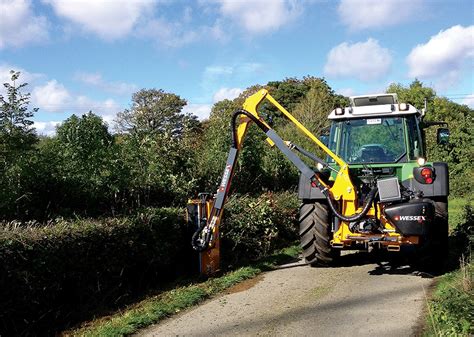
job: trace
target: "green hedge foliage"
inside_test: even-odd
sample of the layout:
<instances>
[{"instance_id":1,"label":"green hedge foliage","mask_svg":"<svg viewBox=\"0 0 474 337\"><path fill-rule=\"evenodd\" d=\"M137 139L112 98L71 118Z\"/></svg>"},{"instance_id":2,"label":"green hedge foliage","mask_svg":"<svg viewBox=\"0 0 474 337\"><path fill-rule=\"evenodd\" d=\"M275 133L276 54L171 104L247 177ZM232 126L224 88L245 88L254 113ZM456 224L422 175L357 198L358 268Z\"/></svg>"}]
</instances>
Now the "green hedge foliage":
<instances>
[{"instance_id":1,"label":"green hedge foliage","mask_svg":"<svg viewBox=\"0 0 474 337\"><path fill-rule=\"evenodd\" d=\"M287 192L268 193L255 197L247 195L241 196L233 196L229 199L224 212L224 219L221 229L223 263L239 263L244 259L254 260L265 256L277 249L287 246L298 238L298 227L296 223L299 202L295 193Z\"/></svg>"},{"instance_id":2,"label":"green hedge foliage","mask_svg":"<svg viewBox=\"0 0 474 337\"><path fill-rule=\"evenodd\" d=\"M191 250L190 239L193 229L184 224L182 210L173 208L147 208L132 216L99 220L81 219L74 221L57 221L46 226L4 224L0 229L0 335L38 335L51 334L130 302L150 289L157 289L178 276L188 275L197 269L197 254ZM276 249L286 246L297 238L297 227L295 223L298 202L295 193L284 192L279 194L267 193L257 197L244 195L231 197L226 207L224 223L221 228L223 267L264 257Z\"/></svg>"},{"instance_id":3,"label":"green hedge foliage","mask_svg":"<svg viewBox=\"0 0 474 337\"><path fill-rule=\"evenodd\" d=\"M182 210L174 209L147 209L132 217L115 219L93 220L61 221L41 228L5 226L0 231L0 335L35 335L52 334L56 329L66 327L81 320L90 318L99 311L126 303L138 294L143 294L143 290L160 285L183 271L183 261L190 261L188 243L182 238L187 234L179 218Z\"/></svg>"}]
</instances>

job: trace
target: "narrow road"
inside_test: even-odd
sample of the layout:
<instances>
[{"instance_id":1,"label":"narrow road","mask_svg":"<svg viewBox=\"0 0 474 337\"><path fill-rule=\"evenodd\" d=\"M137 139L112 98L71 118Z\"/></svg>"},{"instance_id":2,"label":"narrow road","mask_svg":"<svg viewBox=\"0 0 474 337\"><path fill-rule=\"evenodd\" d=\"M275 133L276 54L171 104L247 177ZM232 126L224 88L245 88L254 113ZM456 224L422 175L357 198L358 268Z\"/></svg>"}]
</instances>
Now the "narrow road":
<instances>
[{"instance_id":1,"label":"narrow road","mask_svg":"<svg viewBox=\"0 0 474 337\"><path fill-rule=\"evenodd\" d=\"M425 294L432 282L430 278L414 272L407 266L394 268L383 262L374 263L366 253L343 255L345 266L336 268L312 268L308 266L300 266L284 268L263 274L256 279L247 281L231 289L227 294L208 301L203 304L141 332L139 336L331 336L412 336L416 334L424 310Z\"/></svg>"}]
</instances>

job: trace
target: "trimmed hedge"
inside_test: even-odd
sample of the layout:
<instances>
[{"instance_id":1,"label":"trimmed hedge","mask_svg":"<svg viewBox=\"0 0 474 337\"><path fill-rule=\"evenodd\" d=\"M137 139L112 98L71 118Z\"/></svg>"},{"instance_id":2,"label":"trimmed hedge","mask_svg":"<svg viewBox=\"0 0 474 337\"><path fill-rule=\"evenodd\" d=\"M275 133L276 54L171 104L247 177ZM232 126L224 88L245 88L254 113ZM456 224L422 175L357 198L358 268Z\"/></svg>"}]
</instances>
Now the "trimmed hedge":
<instances>
[{"instance_id":1,"label":"trimmed hedge","mask_svg":"<svg viewBox=\"0 0 474 337\"><path fill-rule=\"evenodd\" d=\"M182 218L182 209L146 209L133 216L95 220L81 219L74 221L61 221L42 227L33 226L21 227L6 225L0 228L0 335L39 335L54 334L78 323L121 307L143 295L150 289L157 289L179 276L188 275L197 269L197 254L192 251L190 243L192 228L187 228ZM297 227L294 222L296 216L298 200L293 193L284 192L276 194L268 193L258 196L232 196L226 206L224 223L221 227L223 266L260 258L269 254L276 249L286 246L297 238Z\"/></svg>"},{"instance_id":2,"label":"trimmed hedge","mask_svg":"<svg viewBox=\"0 0 474 337\"><path fill-rule=\"evenodd\" d=\"M177 209L148 209L133 217L99 220L78 220L74 222L61 221L53 225L39 228L4 228L0 230L0 335L12 335L51 334L81 320L91 318L94 313L125 303L151 286L157 286L177 275L179 267L183 268L183 261L189 260L190 249L183 238L186 234L182 221L178 221L181 211Z\"/></svg>"},{"instance_id":3,"label":"trimmed hedge","mask_svg":"<svg viewBox=\"0 0 474 337\"><path fill-rule=\"evenodd\" d=\"M269 192L256 197L247 195L230 197L224 211L224 219L221 228L223 263L237 263L243 260L256 260L268 255L277 249L284 248L298 239L298 226L296 222L299 202L295 193L288 192L273 193Z\"/></svg>"}]
</instances>

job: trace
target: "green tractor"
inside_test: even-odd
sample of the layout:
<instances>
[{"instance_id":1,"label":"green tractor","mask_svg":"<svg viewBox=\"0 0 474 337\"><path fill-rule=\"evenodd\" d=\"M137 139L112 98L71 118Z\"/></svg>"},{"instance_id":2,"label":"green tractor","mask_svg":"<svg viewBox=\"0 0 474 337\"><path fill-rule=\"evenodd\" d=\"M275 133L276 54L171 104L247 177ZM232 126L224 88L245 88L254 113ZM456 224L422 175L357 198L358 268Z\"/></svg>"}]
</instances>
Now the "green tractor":
<instances>
[{"instance_id":1,"label":"green tractor","mask_svg":"<svg viewBox=\"0 0 474 337\"><path fill-rule=\"evenodd\" d=\"M412 247L423 256L422 260L434 266L447 256L448 240L448 204L449 186L448 165L442 162L430 162L426 160L425 128L435 125L446 126L445 122L424 122L425 108L421 111L406 103L399 103L396 93L376 95L350 97L350 107L333 109L328 118L331 122L329 133L320 137L329 149L348 164L350 177L355 187L358 213L365 215L352 218L341 216L345 201L334 202L305 176L301 175L299 185L299 196L301 203L299 220L301 244L306 262L315 265L329 265L335 262L342 249L352 250L378 248L390 251L399 251L405 247ZM320 167L322 174L327 176L329 181L335 181L338 174L337 163L329 156L326 168ZM441 145L448 143L449 131L445 126L437 129L437 142Z\"/></svg>"},{"instance_id":2,"label":"green tractor","mask_svg":"<svg viewBox=\"0 0 474 337\"><path fill-rule=\"evenodd\" d=\"M201 272L211 274L219 268L219 228L239 153L242 148L248 127L253 123L266 135L269 145L278 149L301 173L298 192L301 203L299 222L299 230L305 261L313 265L331 265L345 248L351 250L377 248L398 252L405 247L421 248L432 261L446 256L448 232L448 217L447 210L449 187L447 163L426 162L424 129L429 126L447 124L443 122L423 122L424 114L411 105L398 102L396 94L351 97L350 107L334 109L329 115L332 125L328 136L322 142L270 95L267 90L262 89L246 99L241 109L235 111L231 119L231 134L232 140L221 182L215 195L201 194L201 199L189 200L188 219L197 229L192 238L193 249L201 253ZM326 161L290 141L284 141L272 127L259 115L258 109L263 100L275 106L296 129L308 138L327 155ZM438 131L439 144L448 143L449 130L441 127ZM316 164L316 168L309 167L299 156L306 157Z\"/></svg>"}]
</instances>

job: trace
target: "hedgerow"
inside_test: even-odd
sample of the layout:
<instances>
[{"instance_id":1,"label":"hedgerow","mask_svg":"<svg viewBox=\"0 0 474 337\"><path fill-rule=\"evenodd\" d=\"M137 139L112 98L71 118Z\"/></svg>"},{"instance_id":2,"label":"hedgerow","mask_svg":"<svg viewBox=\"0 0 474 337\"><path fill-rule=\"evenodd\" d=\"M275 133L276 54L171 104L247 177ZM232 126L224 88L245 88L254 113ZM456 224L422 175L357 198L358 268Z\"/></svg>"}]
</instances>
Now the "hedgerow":
<instances>
[{"instance_id":1,"label":"hedgerow","mask_svg":"<svg viewBox=\"0 0 474 337\"><path fill-rule=\"evenodd\" d=\"M276 249L284 247L298 238L297 225L295 224L298 208L298 200L295 193L287 192L279 193L267 193L256 197L247 195L239 196L233 196L229 199L224 212L224 220L222 226L223 256L226 263L234 263L243 259L255 260L267 255Z\"/></svg>"},{"instance_id":2,"label":"hedgerow","mask_svg":"<svg viewBox=\"0 0 474 337\"><path fill-rule=\"evenodd\" d=\"M53 332L57 329L87 318L102 309L109 308L125 303L151 286L156 287L177 274L184 266L183 261L190 261L188 248L183 238L185 229L179 219L182 210L174 209L147 209L134 216L114 219L61 221L42 227L20 227L4 226L0 231L0 335L43 334Z\"/></svg>"},{"instance_id":3,"label":"hedgerow","mask_svg":"<svg viewBox=\"0 0 474 337\"><path fill-rule=\"evenodd\" d=\"M197 268L197 255L191 249L190 240L192 228L185 224L182 210L173 208L147 208L132 216L98 219L58 220L45 226L39 226L34 224L17 226L13 223L4 224L0 229L0 335L12 335L51 334L108 311L119 308L146 293L147 289L158 289L177 277L188 274ZM285 246L296 239L296 227L294 223L297 207L297 200L295 194L286 192L278 194L267 193L257 197L249 196L232 197L226 209L222 231L223 267L250 259L256 259L267 255L276 249Z\"/></svg>"}]
</instances>

